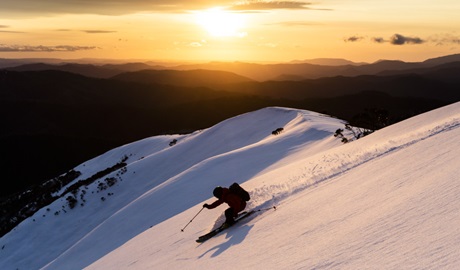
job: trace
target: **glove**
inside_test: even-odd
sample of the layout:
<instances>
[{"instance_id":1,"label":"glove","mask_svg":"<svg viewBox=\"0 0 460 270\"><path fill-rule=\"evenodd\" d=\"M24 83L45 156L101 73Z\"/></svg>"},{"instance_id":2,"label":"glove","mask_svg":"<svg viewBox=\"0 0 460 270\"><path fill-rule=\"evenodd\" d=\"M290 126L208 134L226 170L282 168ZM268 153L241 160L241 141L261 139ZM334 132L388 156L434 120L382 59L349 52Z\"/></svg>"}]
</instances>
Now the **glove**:
<instances>
[{"instance_id":1,"label":"glove","mask_svg":"<svg viewBox=\"0 0 460 270\"><path fill-rule=\"evenodd\" d=\"M209 206L206 202L203 206L203 208L208 208L209 210Z\"/></svg>"}]
</instances>

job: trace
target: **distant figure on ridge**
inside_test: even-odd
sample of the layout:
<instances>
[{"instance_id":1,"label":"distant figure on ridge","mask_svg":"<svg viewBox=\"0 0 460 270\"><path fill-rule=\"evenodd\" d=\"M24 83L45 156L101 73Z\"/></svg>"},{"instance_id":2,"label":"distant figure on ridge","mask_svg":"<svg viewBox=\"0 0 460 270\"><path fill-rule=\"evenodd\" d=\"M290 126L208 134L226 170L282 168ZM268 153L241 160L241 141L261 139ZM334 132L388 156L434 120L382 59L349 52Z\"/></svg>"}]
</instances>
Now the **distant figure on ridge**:
<instances>
[{"instance_id":1,"label":"distant figure on ridge","mask_svg":"<svg viewBox=\"0 0 460 270\"><path fill-rule=\"evenodd\" d=\"M223 223L222 227L226 228L231 226L235 223L235 219L238 215L238 213L244 210L246 206L246 202L250 200L249 193L236 183L233 183L229 188L225 188L218 186L213 191L213 195L219 200L217 200L211 204L204 203L203 207L209 209L213 209L225 202L230 206L225 212L226 221Z\"/></svg>"}]
</instances>

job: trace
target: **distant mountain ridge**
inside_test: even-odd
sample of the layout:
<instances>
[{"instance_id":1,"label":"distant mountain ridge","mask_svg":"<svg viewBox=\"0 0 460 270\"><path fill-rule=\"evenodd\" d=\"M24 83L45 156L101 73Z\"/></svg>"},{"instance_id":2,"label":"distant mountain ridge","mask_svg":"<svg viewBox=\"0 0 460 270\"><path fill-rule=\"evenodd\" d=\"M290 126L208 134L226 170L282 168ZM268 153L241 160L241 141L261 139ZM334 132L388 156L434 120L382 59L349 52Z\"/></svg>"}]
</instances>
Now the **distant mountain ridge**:
<instances>
[{"instance_id":1,"label":"distant mountain ridge","mask_svg":"<svg viewBox=\"0 0 460 270\"><path fill-rule=\"evenodd\" d=\"M380 60L373 63L357 63L343 59L330 59L326 58L306 60L297 60L289 63L267 64L260 64L244 62L214 62L199 64L192 64L171 66L153 65L141 62L121 64L103 64L99 65L91 64L67 63L57 63L57 59L53 59L49 64L45 58L42 62L36 62L24 63L24 60L0 59L0 68L18 71L51 70L58 70L71 72L91 77L102 78L110 78L125 72L131 72L145 70L205 70L224 71L229 72L258 81L277 80L292 80L315 79L324 77L347 76L374 75L384 72L399 71L422 68L427 68L452 62L460 61L460 54L455 54L429 59L422 62L406 62L394 60Z\"/></svg>"},{"instance_id":2,"label":"distant mountain ridge","mask_svg":"<svg viewBox=\"0 0 460 270\"><path fill-rule=\"evenodd\" d=\"M448 55L434 58L428 59L422 62L425 64L430 65L436 65L445 64L451 62L455 62L460 61L460 54L451 54L453 55Z\"/></svg>"},{"instance_id":3,"label":"distant mountain ridge","mask_svg":"<svg viewBox=\"0 0 460 270\"><path fill-rule=\"evenodd\" d=\"M12 191L7 179L15 179L14 183L20 190L24 183L33 184L52 177L69 169L72 165L116 146L153 135L173 133L185 133L205 127L235 115L269 106L281 106L311 110L335 116L365 127L378 128L460 100L460 62L455 61L460 55L453 55L418 63L406 63L399 61L386 61L360 66L321 66L309 64L286 64L216 63L181 66L165 69L158 66L147 69L145 63L110 64L97 66L90 64L30 64L0 70L0 120L3 124L0 134L0 146L9 158L0 168L5 174L1 189L5 196ZM329 76L312 79L304 79L303 73L317 76L328 74ZM376 124L376 112L386 114L381 123ZM260 81L254 80L252 75L277 79ZM31 164L30 170L20 170L23 162ZM356 76L342 74L362 74ZM63 148L63 144L73 146Z\"/></svg>"},{"instance_id":4,"label":"distant mountain ridge","mask_svg":"<svg viewBox=\"0 0 460 270\"><path fill-rule=\"evenodd\" d=\"M141 83L153 83L174 85L181 86L193 87L240 83L254 81L250 79L230 72L214 70L143 70L124 73L111 77L115 80L126 81Z\"/></svg>"},{"instance_id":5,"label":"distant mountain ridge","mask_svg":"<svg viewBox=\"0 0 460 270\"><path fill-rule=\"evenodd\" d=\"M345 59L335 58L314 58L316 59L296 60L290 61L290 63L297 64L301 63L305 63L317 65L333 66L354 65L365 65L369 63L361 62L359 63L351 61Z\"/></svg>"},{"instance_id":6,"label":"distant mountain ridge","mask_svg":"<svg viewBox=\"0 0 460 270\"><path fill-rule=\"evenodd\" d=\"M356 63L343 65L321 65L309 63L289 63L267 64L260 64L240 62L234 62L230 63L222 62L215 62L203 64L191 65L183 65L175 67L175 69L185 70L196 69L202 69L219 70L231 72L259 81L277 80L286 78L311 79L316 79L325 77L346 76L353 77L363 75L374 75L389 70L405 70L410 69L431 67L437 65L458 61L460 54L455 54L434 59L429 59L423 62L407 62L392 60L384 60L369 64L356 65ZM330 62L336 63L338 60L331 60ZM324 63L324 60L318 60L318 62Z\"/></svg>"},{"instance_id":7,"label":"distant mountain ridge","mask_svg":"<svg viewBox=\"0 0 460 270\"><path fill-rule=\"evenodd\" d=\"M131 63L115 65L113 64L108 64L100 66L89 64L84 64L70 63L60 64L34 63L13 67L9 67L4 69L15 71L40 71L53 70L64 71L82 75L89 77L102 78L109 78L124 72L141 70L145 69L149 69L153 68L153 67L143 63Z\"/></svg>"}]
</instances>

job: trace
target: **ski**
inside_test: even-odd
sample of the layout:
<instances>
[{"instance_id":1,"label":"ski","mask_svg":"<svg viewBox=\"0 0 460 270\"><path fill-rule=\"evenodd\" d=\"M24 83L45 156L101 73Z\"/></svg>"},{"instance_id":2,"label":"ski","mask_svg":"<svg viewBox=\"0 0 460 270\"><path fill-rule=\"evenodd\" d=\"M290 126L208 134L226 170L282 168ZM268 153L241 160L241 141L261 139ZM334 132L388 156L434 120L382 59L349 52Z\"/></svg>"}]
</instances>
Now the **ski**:
<instances>
[{"instance_id":1,"label":"ski","mask_svg":"<svg viewBox=\"0 0 460 270\"><path fill-rule=\"evenodd\" d=\"M206 234L199 237L195 242L202 243L208 240L219 233L229 228L234 225L239 221L247 217L256 212L255 210L252 210L248 212L243 212L235 219L235 223L228 227L223 227L223 225L217 228Z\"/></svg>"}]
</instances>

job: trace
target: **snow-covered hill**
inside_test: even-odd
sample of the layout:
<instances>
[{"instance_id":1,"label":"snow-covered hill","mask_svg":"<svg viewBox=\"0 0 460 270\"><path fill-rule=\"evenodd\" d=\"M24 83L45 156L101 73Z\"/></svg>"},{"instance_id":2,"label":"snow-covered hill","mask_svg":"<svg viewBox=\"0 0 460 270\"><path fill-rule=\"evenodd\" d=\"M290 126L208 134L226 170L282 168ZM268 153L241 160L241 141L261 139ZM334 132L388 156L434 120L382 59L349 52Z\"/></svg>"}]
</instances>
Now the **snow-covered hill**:
<instances>
[{"instance_id":1,"label":"snow-covered hill","mask_svg":"<svg viewBox=\"0 0 460 270\"><path fill-rule=\"evenodd\" d=\"M452 269L460 266L460 162L457 156L460 151L460 102L388 127L354 142L343 144L332 134L344 126L342 121L312 112L283 108L268 108L231 118L213 127L190 134L152 137L113 150L74 169L83 173L76 181L87 178L127 157L127 166L107 176L118 180L112 187L101 189L102 180L80 190L74 197L83 198L74 209L69 209L64 198L41 210L0 239L0 269L234 269ZM264 209L277 205L277 210L263 211L203 244L196 244L195 239L223 221L222 213L226 207L202 211L185 230L180 231L200 210L203 203L213 201L212 190L216 185L227 186L236 181L250 192L252 198L247 208ZM272 131L280 127L285 129L280 135L271 135ZM178 142L173 146L168 145L174 138Z\"/></svg>"}]
</instances>

